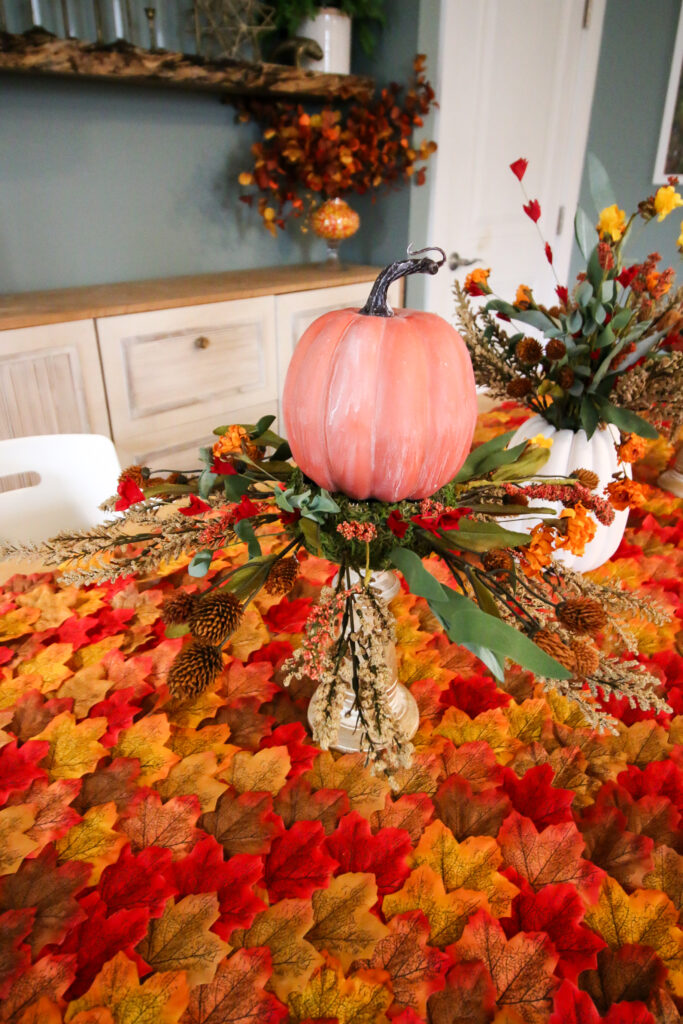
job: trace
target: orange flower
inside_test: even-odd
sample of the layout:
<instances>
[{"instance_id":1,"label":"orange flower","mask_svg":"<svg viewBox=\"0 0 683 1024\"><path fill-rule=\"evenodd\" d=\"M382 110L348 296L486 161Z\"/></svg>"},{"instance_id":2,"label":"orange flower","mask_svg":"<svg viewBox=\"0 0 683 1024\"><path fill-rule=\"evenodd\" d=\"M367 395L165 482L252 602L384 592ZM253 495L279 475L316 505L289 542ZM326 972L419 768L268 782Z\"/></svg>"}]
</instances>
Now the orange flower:
<instances>
[{"instance_id":1,"label":"orange flower","mask_svg":"<svg viewBox=\"0 0 683 1024\"><path fill-rule=\"evenodd\" d=\"M521 309L527 309L532 301L531 289L527 286L521 283L518 287L515 298L515 305Z\"/></svg>"},{"instance_id":2,"label":"orange flower","mask_svg":"<svg viewBox=\"0 0 683 1024\"><path fill-rule=\"evenodd\" d=\"M467 274L464 284L464 290L471 296L477 296L485 294L489 294L491 290L488 285L488 278L491 272L490 268L478 268Z\"/></svg>"},{"instance_id":3,"label":"orange flower","mask_svg":"<svg viewBox=\"0 0 683 1024\"><path fill-rule=\"evenodd\" d=\"M231 455L238 456L245 453L252 459L258 459L259 455L258 447L250 443L248 431L243 427L238 425L230 425L227 430L213 445L212 452L215 458L224 460Z\"/></svg>"},{"instance_id":4,"label":"orange flower","mask_svg":"<svg viewBox=\"0 0 683 1024\"><path fill-rule=\"evenodd\" d=\"M621 462L626 463L634 463L643 457L647 448L647 444L646 440L632 433L626 435L624 440L618 449L618 456Z\"/></svg>"},{"instance_id":5,"label":"orange flower","mask_svg":"<svg viewBox=\"0 0 683 1024\"><path fill-rule=\"evenodd\" d=\"M558 548L568 549L573 555L582 556L585 552L585 546L594 538L597 528L597 523L590 515L588 511L581 503L577 503L573 508L564 508L559 517L566 522L566 532L564 536L559 536L556 543Z\"/></svg>"},{"instance_id":6,"label":"orange flower","mask_svg":"<svg viewBox=\"0 0 683 1024\"><path fill-rule=\"evenodd\" d=\"M616 510L625 510L631 506L637 507L643 503L646 499L646 493L644 488L641 484L626 478L622 478L613 481L608 484L606 489L608 493L610 502Z\"/></svg>"},{"instance_id":7,"label":"orange flower","mask_svg":"<svg viewBox=\"0 0 683 1024\"><path fill-rule=\"evenodd\" d=\"M526 566L529 575L533 576L538 574L541 570L549 565L552 560L554 535L552 530L542 524L538 524L531 532L531 543L521 550Z\"/></svg>"}]
</instances>

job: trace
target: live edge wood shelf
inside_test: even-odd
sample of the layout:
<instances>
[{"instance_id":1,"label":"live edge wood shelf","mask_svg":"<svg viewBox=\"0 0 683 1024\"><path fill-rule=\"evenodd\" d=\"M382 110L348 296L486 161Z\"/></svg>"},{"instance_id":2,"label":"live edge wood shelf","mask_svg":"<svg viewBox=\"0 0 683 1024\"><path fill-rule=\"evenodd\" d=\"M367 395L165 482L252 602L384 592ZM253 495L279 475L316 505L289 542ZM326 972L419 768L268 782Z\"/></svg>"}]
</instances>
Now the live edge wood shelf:
<instances>
[{"instance_id":1,"label":"live edge wood shelf","mask_svg":"<svg viewBox=\"0 0 683 1024\"><path fill-rule=\"evenodd\" d=\"M38 27L20 35L0 32L0 73L49 75L77 79L172 87L233 95L250 95L280 99L305 98L327 100L368 99L374 91L374 81L369 77L326 73L267 63L252 64L230 59L211 61L199 57L161 50L149 51L120 40L108 45L92 44L78 40L59 38Z\"/></svg>"},{"instance_id":2,"label":"live edge wood shelf","mask_svg":"<svg viewBox=\"0 0 683 1024\"><path fill-rule=\"evenodd\" d=\"M0 438L35 434L95 432L113 437L122 463L141 463L160 468L170 465L193 466L199 446L210 442L214 425L227 422L254 422L264 414L278 413L286 369L296 343L313 319L334 308L363 306L379 268L355 265L343 267L311 264L0 296ZM394 306L403 302L398 282L389 293Z\"/></svg>"}]
</instances>

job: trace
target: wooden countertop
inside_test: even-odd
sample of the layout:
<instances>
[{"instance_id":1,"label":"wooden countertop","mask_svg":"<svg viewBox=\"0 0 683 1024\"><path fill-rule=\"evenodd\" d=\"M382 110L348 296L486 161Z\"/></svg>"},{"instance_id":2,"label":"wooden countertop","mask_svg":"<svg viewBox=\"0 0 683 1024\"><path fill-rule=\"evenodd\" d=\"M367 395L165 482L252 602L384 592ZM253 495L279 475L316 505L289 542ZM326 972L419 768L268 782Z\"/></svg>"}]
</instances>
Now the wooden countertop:
<instances>
[{"instance_id":1,"label":"wooden countertop","mask_svg":"<svg viewBox=\"0 0 683 1024\"><path fill-rule=\"evenodd\" d=\"M0 330L170 308L337 286L375 280L380 268L361 265L345 265L339 266L317 263L263 268L62 289L0 295Z\"/></svg>"}]
</instances>

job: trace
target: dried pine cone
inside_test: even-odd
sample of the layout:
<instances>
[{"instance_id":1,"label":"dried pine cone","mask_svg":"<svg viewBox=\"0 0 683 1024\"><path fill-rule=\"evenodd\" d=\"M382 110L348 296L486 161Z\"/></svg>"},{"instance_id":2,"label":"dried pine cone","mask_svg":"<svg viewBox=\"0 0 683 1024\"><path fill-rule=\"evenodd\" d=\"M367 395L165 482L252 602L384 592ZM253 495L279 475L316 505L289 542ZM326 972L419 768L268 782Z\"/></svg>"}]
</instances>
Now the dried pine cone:
<instances>
[{"instance_id":1,"label":"dried pine cone","mask_svg":"<svg viewBox=\"0 0 683 1024\"><path fill-rule=\"evenodd\" d=\"M222 669L222 653L216 646L193 642L183 648L172 663L167 676L167 684L170 692L174 698L191 697L198 695L207 689L215 679Z\"/></svg>"},{"instance_id":2,"label":"dried pine cone","mask_svg":"<svg viewBox=\"0 0 683 1024\"><path fill-rule=\"evenodd\" d=\"M515 345L515 352L520 361L526 364L532 365L538 363L541 359L543 355L543 349L536 339L529 337L524 337Z\"/></svg>"},{"instance_id":3,"label":"dried pine cone","mask_svg":"<svg viewBox=\"0 0 683 1024\"><path fill-rule=\"evenodd\" d=\"M501 574L509 572L513 567L514 562L510 552L505 549L492 549L484 553L481 560L484 567L487 571L496 574Z\"/></svg>"},{"instance_id":4,"label":"dried pine cone","mask_svg":"<svg viewBox=\"0 0 683 1024\"><path fill-rule=\"evenodd\" d=\"M513 398L523 398L532 390L532 382L525 378L516 378L509 382L506 389L509 396Z\"/></svg>"},{"instance_id":5,"label":"dried pine cone","mask_svg":"<svg viewBox=\"0 0 683 1024\"><path fill-rule=\"evenodd\" d=\"M123 469L118 478L118 483L130 480L141 488L146 484L149 476L149 470L145 467L138 465L132 465Z\"/></svg>"},{"instance_id":6,"label":"dried pine cone","mask_svg":"<svg viewBox=\"0 0 683 1024\"><path fill-rule=\"evenodd\" d=\"M546 358L552 361L557 361L563 358L566 353L566 345L559 339L550 339L546 346L545 352Z\"/></svg>"},{"instance_id":7,"label":"dried pine cone","mask_svg":"<svg viewBox=\"0 0 683 1024\"><path fill-rule=\"evenodd\" d=\"M557 619L570 630L581 633L596 633L607 624L607 616L602 606L598 601L585 597L578 597L569 599L558 604L555 609Z\"/></svg>"},{"instance_id":8,"label":"dried pine cone","mask_svg":"<svg viewBox=\"0 0 683 1024\"><path fill-rule=\"evenodd\" d=\"M595 490L598 486L600 481L598 476L595 472L582 468L580 468L572 472L571 476L584 486L590 490Z\"/></svg>"},{"instance_id":9,"label":"dried pine cone","mask_svg":"<svg viewBox=\"0 0 683 1024\"><path fill-rule=\"evenodd\" d=\"M288 593L291 589L298 575L299 569L299 564L296 558L292 556L287 558L279 559L274 563L270 571L265 584L265 589L267 593L274 595Z\"/></svg>"},{"instance_id":10,"label":"dried pine cone","mask_svg":"<svg viewBox=\"0 0 683 1024\"><path fill-rule=\"evenodd\" d=\"M186 592L181 590L176 593L165 601L162 608L162 618L165 623L169 624L186 623L191 614L196 600L195 596Z\"/></svg>"},{"instance_id":11,"label":"dried pine cone","mask_svg":"<svg viewBox=\"0 0 683 1024\"><path fill-rule=\"evenodd\" d=\"M220 590L208 594L197 602L188 621L189 628L194 639L206 644L221 644L226 638L237 626L242 616L242 605L238 598L231 592L224 590Z\"/></svg>"},{"instance_id":12,"label":"dried pine cone","mask_svg":"<svg viewBox=\"0 0 683 1024\"><path fill-rule=\"evenodd\" d=\"M575 376L573 369L569 366L564 366L559 369L557 381L561 388L562 388L566 391L570 389L574 382Z\"/></svg>"},{"instance_id":13,"label":"dried pine cone","mask_svg":"<svg viewBox=\"0 0 683 1024\"><path fill-rule=\"evenodd\" d=\"M572 644L571 650L574 656L575 662L574 670L577 676L586 677L591 675L598 669L599 663L599 655L598 651L590 641L582 639L577 639Z\"/></svg>"},{"instance_id":14,"label":"dried pine cone","mask_svg":"<svg viewBox=\"0 0 683 1024\"><path fill-rule=\"evenodd\" d=\"M567 669L573 670L575 666L575 657L572 649L565 644L557 633L550 629L542 629L533 636L533 640L536 645L552 657Z\"/></svg>"}]
</instances>

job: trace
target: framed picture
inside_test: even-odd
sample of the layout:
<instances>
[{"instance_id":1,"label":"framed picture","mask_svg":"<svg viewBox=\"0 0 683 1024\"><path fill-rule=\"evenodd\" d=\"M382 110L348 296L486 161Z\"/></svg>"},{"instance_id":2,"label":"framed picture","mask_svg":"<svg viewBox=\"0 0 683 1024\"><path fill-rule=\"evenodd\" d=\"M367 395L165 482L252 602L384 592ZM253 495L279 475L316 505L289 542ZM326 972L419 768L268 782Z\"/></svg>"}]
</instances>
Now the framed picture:
<instances>
[{"instance_id":1,"label":"framed picture","mask_svg":"<svg viewBox=\"0 0 683 1024\"><path fill-rule=\"evenodd\" d=\"M683 6L682 4L674 48L669 81L663 114L654 172L654 184L665 184L669 175L683 175Z\"/></svg>"}]
</instances>

